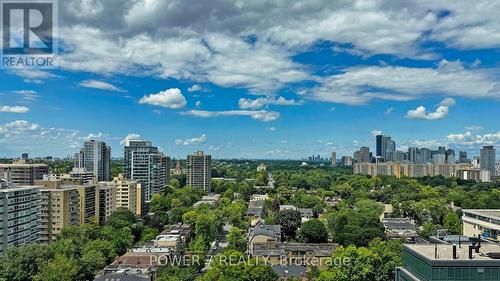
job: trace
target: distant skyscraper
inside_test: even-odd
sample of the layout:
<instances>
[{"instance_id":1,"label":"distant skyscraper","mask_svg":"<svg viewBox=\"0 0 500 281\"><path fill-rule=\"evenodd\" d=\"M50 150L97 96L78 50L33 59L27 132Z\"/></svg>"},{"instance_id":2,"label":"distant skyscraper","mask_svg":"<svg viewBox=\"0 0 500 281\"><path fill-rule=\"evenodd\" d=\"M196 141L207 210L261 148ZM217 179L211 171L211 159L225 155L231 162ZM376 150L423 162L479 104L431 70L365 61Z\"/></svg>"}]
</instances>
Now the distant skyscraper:
<instances>
[{"instance_id":1,"label":"distant skyscraper","mask_svg":"<svg viewBox=\"0 0 500 281\"><path fill-rule=\"evenodd\" d=\"M382 135L376 135L376 156L378 157L382 157L382 151L383 147L382 143L384 136Z\"/></svg>"},{"instance_id":2,"label":"distant skyscraper","mask_svg":"<svg viewBox=\"0 0 500 281\"><path fill-rule=\"evenodd\" d=\"M493 146L484 146L480 151L480 169L482 170L486 170L490 171L490 176L492 177L496 176L496 167L495 169L496 161L496 151Z\"/></svg>"},{"instance_id":3,"label":"distant skyscraper","mask_svg":"<svg viewBox=\"0 0 500 281\"><path fill-rule=\"evenodd\" d=\"M391 152L387 155L389 155L389 159L393 162L401 162L405 161L407 157L405 153L402 151L397 150L392 152Z\"/></svg>"},{"instance_id":4,"label":"distant skyscraper","mask_svg":"<svg viewBox=\"0 0 500 281\"><path fill-rule=\"evenodd\" d=\"M80 168L84 168L88 171L93 173L97 181L110 181L110 168L111 148L104 143L106 142L94 140L84 141L84 145L79 153L75 154L75 167Z\"/></svg>"},{"instance_id":5,"label":"distant skyscraper","mask_svg":"<svg viewBox=\"0 0 500 281\"><path fill-rule=\"evenodd\" d=\"M159 152L158 148L153 146L150 141L136 140L130 140L126 142L124 149L124 174L127 179L132 179L141 182L141 187L144 191L144 195L146 202L152 199L153 194L163 192L165 187L169 182L170 178L170 158Z\"/></svg>"},{"instance_id":6,"label":"distant skyscraper","mask_svg":"<svg viewBox=\"0 0 500 281\"><path fill-rule=\"evenodd\" d=\"M409 147L408 150L408 161L412 163L417 163L417 158L419 154L419 151L417 147Z\"/></svg>"},{"instance_id":7,"label":"distant skyscraper","mask_svg":"<svg viewBox=\"0 0 500 281\"><path fill-rule=\"evenodd\" d=\"M198 188L202 188L209 193L211 192L211 155L205 155L202 151L198 151L193 154L187 156L187 185Z\"/></svg>"},{"instance_id":8,"label":"distant skyscraper","mask_svg":"<svg viewBox=\"0 0 500 281\"><path fill-rule=\"evenodd\" d=\"M376 156L382 158L384 162L393 161L390 158L391 153L395 151L396 145L394 141L392 140L390 136L378 135L376 137Z\"/></svg>"},{"instance_id":9,"label":"distant skyscraper","mask_svg":"<svg viewBox=\"0 0 500 281\"><path fill-rule=\"evenodd\" d=\"M432 158L432 163L435 164L446 164L446 154L441 154L437 153L439 154L434 154Z\"/></svg>"},{"instance_id":10,"label":"distant skyscraper","mask_svg":"<svg viewBox=\"0 0 500 281\"><path fill-rule=\"evenodd\" d=\"M22 153L21 159L27 161L29 158L28 153Z\"/></svg>"},{"instance_id":11,"label":"distant skyscraper","mask_svg":"<svg viewBox=\"0 0 500 281\"><path fill-rule=\"evenodd\" d=\"M467 152L465 151L459 151L459 163L468 163Z\"/></svg>"},{"instance_id":12,"label":"distant skyscraper","mask_svg":"<svg viewBox=\"0 0 500 281\"><path fill-rule=\"evenodd\" d=\"M336 152L332 152L331 157L331 162L332 166L335 166L337 163Z\"/></svg>"},{"instance_id":13,"label":"distant skyscraper","mask_svg":"<svg viewBox=\"0 0 500 281\"><path fill-rule=\"evenodd\" d=\"M426 148L421 148L419 152L420 152L419 154L417 163L422 164L424 164L430 162L432 158L432 152L430 149Z\"/></svg>"},{"instance_id":14,"label":"distant skyscraper","mask_svg":"<svg viewBox=\"0 0 500 281\"><path fill-rule=\"evenodd\" d=\"M352 165L353 160L352 157L348 156L342 156L341 161L342 162L340 162L342 166L347 167L353 166Z\"/></svg>"},{"instance_id":15,"label":"distant skyscraper","mask_svg":"<svg viewBox=\"0 0 500 281\"><path fill-rule=\"evenodd\" d=\"M455 154L454 150L450 149L449 148L446 152L446 163L449 164L455 164Z\"/></svg>"},{"instance_id":16,"label":"distant skyscraper","mask_svg":"<svg viewBox=\"0 0 500 281\"><path fill-rule=\"evenodd\" d=\"M371 158L369 148L367 147L360 147L359 151L356 151L354 154L354 162L359 163L364 163L371 162Z\"/></svg>"},{"instance_id":17,"label":"distant skyscraper","mask_svg":"<svg viewBox=\"0 0 500 281\"><path fill-rule=\"evenodd\" d=\"M444 146L439 146L437 152L439 154L446 154L446 147Z\"/></svg>"}]
</instances>

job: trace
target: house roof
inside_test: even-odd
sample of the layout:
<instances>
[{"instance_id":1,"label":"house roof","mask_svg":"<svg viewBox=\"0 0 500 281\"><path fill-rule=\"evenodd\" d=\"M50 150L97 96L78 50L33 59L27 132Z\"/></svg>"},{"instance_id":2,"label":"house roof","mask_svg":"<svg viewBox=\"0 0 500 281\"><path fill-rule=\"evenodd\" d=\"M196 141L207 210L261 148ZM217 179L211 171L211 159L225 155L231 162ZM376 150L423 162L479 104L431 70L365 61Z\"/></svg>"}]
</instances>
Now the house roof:
<instances>
[{"instance_id":1,"label":"house roof","mask_svg":"<svg viewBox=\"0 0 500 281\"><path fill-rule=\"evenodd\" d=\"M250 231L249 237L251 240L254 236L259 235L264 235L277 239L281 238L281 226L279 225L264 225L260 224L255 227Z\"/></svg>"},{"instance_id":2,"label":"house roof","mask_svg":"<svg viewBox=\"0 0 500 281\"><path fill-rule=\"evenodd\" d=\"M285 210L297 210L297 207L292 205L280 205L280 211Z\"/></svg>"},{"instance_id":3,"label":"house roof","mask_svg":"<svg viewBox=\"0 0 500 281\"><path fill-rule=\"evenodd\" d=\"M406 230L412 231L416 231L416 226L414 222L413 222L408 218L383 218L382 223L387 230L395 231Z\"/></svg>"},{"instance_id":4,"label":"house roof","mask_svg":"<svg viewBox=\"0 0 500 281\"><path fill-rule=\"evenodd\" d=\"M263 208L255 208L251 207L253 208L248 208L245 213L248 217L249 216L261 217L263 212Z\"/></svg>"},{"instance_id":5,"label":"house roof","mask_svg":"<svg viewBox=\"0 0 500 281\"><path fill-rule=\"evenodd\" d=\"M151 279L147 276L141 275L132 275L124 273L114 273L110 274L106 274L95 278L94 281L148 281Z\"/></svg>"},{"instance_id":6,"label":"house roof","mask_svg":"<svg viewBox=\"0 0 500 281\"><path fill-rule=\"evenodd\" d=\"M187 224L184 224L180 225L176 224L174 225L169 225L165 226L163 231L159 234L162 235L179 235L186 236L190 234L192 230L192 228L191 226Z\"/></svg>"},{"instance_id":7,"label":"house roof","mask_svg":"<svg viewBox=\"0 0 500 281\"><path fill-rule=\"evenodd\" d=\"M315 257L330 257L332 252L339 244L331 243L296 243L278 242L276 243L255 243L253 246L253 254L256 256L284 256L288 252L313 252Z\"/></svg>"},{"instance_id":8,"label":"house roof","mask_svg":"<svg viewBox=\"0 0 500 281\"><path fill-rule=\"evenodd\" d=\"M307 273L307 268L303 266L291 265L273 265L272 267L273 271L279 275L281 277L298 277L303 276Z\"/></svg>"},{"instance_id":9,"label":"house roof","mask_svg":"<svg viewBox=\"0 0 500 281\"><path fill-rule=\"evenodd\" d=\"M313 217L313 213L312 209L308 208L300 208L298 209L301 214L301 217Z\"/></svg>"}]
</instances>

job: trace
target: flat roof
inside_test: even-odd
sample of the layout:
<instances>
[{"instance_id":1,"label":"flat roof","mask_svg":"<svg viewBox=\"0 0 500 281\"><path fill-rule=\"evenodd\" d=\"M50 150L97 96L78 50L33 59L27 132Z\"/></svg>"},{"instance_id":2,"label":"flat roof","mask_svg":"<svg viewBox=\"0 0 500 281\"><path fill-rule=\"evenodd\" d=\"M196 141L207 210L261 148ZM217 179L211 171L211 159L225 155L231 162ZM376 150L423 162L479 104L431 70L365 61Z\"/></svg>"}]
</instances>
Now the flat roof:
<instances>
[{"instance_id":1,"label":"flat roof","mask_svg":"<svg viewBox=\"0 0 500 281\"><path fill-rule=\"evenodd\" d=\"M500 209L465 209L461 210L465 213L469 213L472 214L486 217L494 219L500 219Z\"/></svg>"},{"instance_id":2,"label":"flat roof","mask_svg":"<svg viewBox=\"0 0 500 281\"><path fill-rule=\"evenodd\" d=\"M461 249L457 244L457 249L458 259L453 259L453 244L404 244L404 247L414 253L424 257L428 260L432 262L433 261L494 261L500 265L500 260L491 258L486 255L488 253L500 253L500 245L494 244L485 243L481 243L480 253L476 253L473 250L473 255L474 255L472 260L469 259L469 249L468 245L462 245ZM437 250L438 256L436 259L435 253L435 249L437 245L438 252Z\"/></svg>"},{"instance_id":3,"label":"flat roof","mask_svg":"<svg viewBox=\"0 0 500 281\"><path fill-rule=\"evenodd\" d=\"M45 164L37 163L14 163L10 164L0 164L0 167L4 168L15 167L49 167Z\"/></svg>"}]
</instances>

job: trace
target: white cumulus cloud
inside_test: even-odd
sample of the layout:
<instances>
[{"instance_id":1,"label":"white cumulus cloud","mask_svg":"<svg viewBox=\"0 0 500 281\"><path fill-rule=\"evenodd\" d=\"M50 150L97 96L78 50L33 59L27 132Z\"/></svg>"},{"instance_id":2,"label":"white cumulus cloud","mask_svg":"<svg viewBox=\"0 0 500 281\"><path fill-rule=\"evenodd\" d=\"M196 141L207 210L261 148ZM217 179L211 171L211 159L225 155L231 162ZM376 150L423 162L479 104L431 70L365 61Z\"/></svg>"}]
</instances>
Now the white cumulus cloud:
<instances>
[{"instance_id":1,"label":"white cumulus cloud","mask_svg":"<svg viewBox=\"0 0 500 281\"><path fill-rule=\"evenodd\" d=\"M94 80L84 80L79 83L79 86L83 87L88 88L103 90L121 92L126 92L126 91L110 83L104 81Z\"/></svg>"},{"instance_id":2,"label":"white cumulus cloud","mask_svg":"<svg viewBox=\"0 0 500 281\"><path fill-rule=\"evenodd\" d=\"M289 100L285 99L286 98L280 96L280 97L276 98L272 97L266 97L254 99L240 98L239 101L239 107L242 109L260 109L266 106L270 105L291 106L300 105L301 103L294 100L293 99Z\"/></svg>"},{"instance_id":3,"label":"white cumulus cloud","mask_svg":"<svg viewBox=\"0 0 500 281\"><path fill-rule=\"evenodd\" d=\"M270 111L262 110L257 111L247 110L238 110L216 111L192 110L183 113L184 115L188 115L205 118L217 117L230 116L248 116L253 119L265 122L273 121L279 118L280 115L279 112Z\"/></svg>"},{"instance_id":4,"label":"white cumulus cloud","mask_svg":"<svg viewBox=\"0 0 500 281\"><path fill-rule=\"evenodd\" d=\"M15 113L25 113L29 112L29 108L25 106L0 106L0 112Z\"/></svg>"},{"instance_id":5,"label":"white cumulus cloud","mask_svg":"<svg viewBox=\"0 0 500 281\"><path fill-rule=\"evenodd\" d=\"M206 143L208 139L206 135L204 134L199 137L195 137L186 139L176 139L175 142L176 145L185 145L183 146L190 145L197 145L201 144Z\"/></svg>"},{"instance_id":6,"label":"white cumulus cloud","mask_svg":"<svg viewBox=\"0 0 500 281\"><path fill-rule=\"evenodd\" d=\"M455 100L451 98L447 98L440 102L437 108L434 112L428 112L426 108L424 106L420 106L415 109L409 110L406 115L406 118L413 119L436 120L442 119L448 115L449 111L449 107L455 105Z\"/></svg>"},{"instance_id":7,"label":"white cumulus cloud","mask_svg":"<svg viewBox=\"0 0 500 281\"><path fill-rule=\"evenodd\" d=\"M159 106L167 108L175 109L179 109L184 107L187 103L185 98L181 92L181 90L177 88L172 88L164 91L160 91L159 93L147 95L143 97L139 100L139 104L147 104Z\"/></svg>"},{"instance_id":8,"label":"white cumulus cloud","mask_svg":"<svg viewBox=\"0 0 500 281\"><path fill-rule=\"evenodd\" d=\"M202 89L202 87L200 85L196 84L192 85L192 86L188 88L188 92L194 92L201 91Z\"/></svg>"},{"instance_id":9,"label":"white cumulus cloud","mask_svg":"<svg viewBox=\"0 0 500 281\"><path fill-rule=\"evenodd\" d=\"M120 141L121 146L122 145L127 144L128 141L133 140L140 140L141 136L139 134L133 133L129 133L125 138Z\"/></svg>"}]
</instances>

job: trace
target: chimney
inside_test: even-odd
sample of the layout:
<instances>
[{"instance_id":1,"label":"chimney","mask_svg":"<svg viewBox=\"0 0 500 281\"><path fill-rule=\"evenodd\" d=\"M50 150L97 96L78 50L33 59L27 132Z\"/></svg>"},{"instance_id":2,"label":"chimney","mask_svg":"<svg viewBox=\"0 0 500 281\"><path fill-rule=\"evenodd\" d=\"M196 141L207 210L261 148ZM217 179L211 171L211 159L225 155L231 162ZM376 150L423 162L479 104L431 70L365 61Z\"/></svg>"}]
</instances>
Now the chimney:
<instances>
[{"instance_id":1,"label":"chimney","mask_svg":"<svg viewBox=\"0 0 500 281\"><path fill-rule=\"evenodd\" d=\"M473 252L474 246L469 245L469 259L473 259Z\"/></svg>"},{"instance_id":2,"label":"chimney","mask_svg":"<svg viewBox=\"0 0 500 281\"><path fill-rule=\"evenodd\" d=\"M475 248L475 252L478 253L479 253L479 250L481 246L481 236L479 233L477 237L478 241L477 244Z\"/></svg>"},{"instance_id":3,"label":"chimney","mask_svg":"<svg viewBox=\"0 0 500 281\"><path fill-rule=\"evenodd\" d=\"M453 245L453 259L458 259L457 250L457 246L455 245Z\"/></svg>"}]
</instances>

